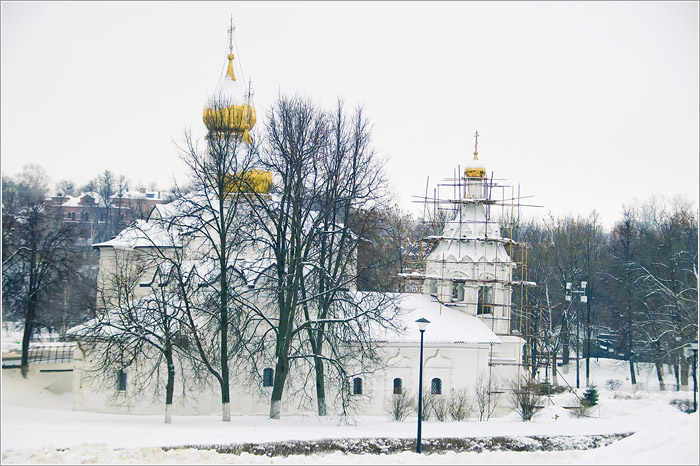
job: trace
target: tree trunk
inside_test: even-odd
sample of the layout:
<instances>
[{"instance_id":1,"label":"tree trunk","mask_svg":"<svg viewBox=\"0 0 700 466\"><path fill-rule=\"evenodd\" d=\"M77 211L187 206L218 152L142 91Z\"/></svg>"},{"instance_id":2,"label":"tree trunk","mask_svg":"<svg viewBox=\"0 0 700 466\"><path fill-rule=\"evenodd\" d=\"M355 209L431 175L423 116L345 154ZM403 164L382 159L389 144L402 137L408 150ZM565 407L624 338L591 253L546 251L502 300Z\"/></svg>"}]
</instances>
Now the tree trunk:
<instances>
[{"instance_id":1,"label":"tree trunk","mask_svg":"<svg viewBox=\"0 0 700 466\"><path fill-rule=\"evenodd\" d=\"M28 372L29 360L28 355L30 342L32 337L36 312L37 304L31 294L27 304L27 311L25 317L25 324L22 341L22 349L20 366L21 370L21 375L25 378L27 378Z\"/></svg>"},{"instance_id":2,"label":"tree trunk","mask_svg":"<svg viewBox=\"0 0 700 466\"><path fill-rule=\"evenodd\" d=\"M219 311L220 321L220 337L221 345L220 349L221 369L222 420L224 422L230 422L230 397L229 374L228 359L229 355L228 330L229 325L228 302L228 284L227 275L228 257L226 248L227 244L227 232L221 219L222 224L220 227L219 239L221 247L219 263L220 305ZM219 212L223 214L225 207L223 195L224 191L221 185L218 190L221 195L219 201Z\"/></svg>"},{"instance_id":3,"label":"tree trunk","mask_svg":"<svg viewBox=\"0 0 700 466\"><path fill-rule=\"evenodd\" d=\"M634 364L634 362L632 358L630 358L629 363L630 375L630 379L633 389L634 392L638 391L637 390L637 385L636 374Z\"/></svg>"},{"instance_id":4,"label":"tree trunk","mask_svg":"<svg viewBox=\"0 0 700 466\"><path fill-rule=\"evenodd\" d=\"M166 395L165 418L165 423L170 424L172 423L172 407L174 390L175 368L174 368L172 352L170 349L170 344L166 342L166 354L165 354L167 365L167 374Z\"/></svg>"},{"instance_id":5,"label":"tree trunk","mask_svg":"<svg viewBox=\"0 0 700 466\"><path fill-rule=\"evenodd\" d=\"M557 356L556 351L552 351L552 386L558 386L557 365Z\"/></svg>"},{"instance_id":6,"label":"tree trunk","mask_svg":"<svg viewBox=\"0 0 700 466\"><path fill-rule=\"evenodd\" d=\"M665 385L663 377L663 362L659 360L658 359L655 363L656 370L659 383L659 390L661 391L665 391Z\"/></svg>"},{"instance_id":7,"label":"tree trunk","mask_svg":"<svg viewBox=\"0 0 700 466\"><path fill-rule=\"evenodd\" d=\"M689 366L688 361L684 356L680 362L681 380L680 385L681 383L681 390L685 391L689 390Z\"/></svg>"},{"instance_id":8,"label":"tree trunk","mask_svg":"<svg viewBox=\"0 0 700 466\"><path fill-rule=\"evenodd\" d=\"M21 375L25 378L27 378L28 372L28 367L29 363L28 358L29 345L33 328L33 315L30 316L28 312L25 322L25 326L23 334L22 344L21 361L20 365L21 371Z\"/></svg>"},{"instance_id":9,"label":"tree trunk","mask_svg":"<svg viewBox=\"0 0 700 466\"><path fill-rule=\"evenodd\" d=\"M562 325L561 329L562 351L562 362L564 366L568 366L570 357L569 354L569 336L568 319L565 315Z\"/></svg>"},{"instance_id":10,"label":"tree trunk","mask_svg":"<svg viewBox=\"0 0 700 466\"><path fill-rule=\"evenodd\" d=\"M325 389L325 378L323 361L320 357L315 357L316 388L317 401L318 413L319 416L327 416Z\"/></svg>"},{"instance_id":11,"label":"tree trunk","mask_svg":"<svg viewBox=\"0 0 700 466\"><path fill-rule=\"evenodd\" d=\"M287 352L283 351L278 356L274 376L273 390L271 395L270 416L271 419L280 419L281 409L281 401L287 374L289 369Z\"/></svg>"},{"instance_id":12,"label":"tree trunk","mask_svg":"<svg viewBox=\"0 0 700 466\"><path fill-rule=\"evenodd\" d=\"M230 398L229 381L229 377L228 370L224 371L224 365L222 362L222 378L221 383L222 405L222 422L230 422Z\"/></svg>"},{"instance_id":13,"label":"tree trunk","mask_svg":"<svg viewBox=\"0 0 700 466\"><path fill-rule=\"evenodd\" d=\"M591 330L590 323L587 323L587 338L585 351L586 353L586 386L589 387L590 385L590 366L591 344Z\"/></svg>"}]
</instances>

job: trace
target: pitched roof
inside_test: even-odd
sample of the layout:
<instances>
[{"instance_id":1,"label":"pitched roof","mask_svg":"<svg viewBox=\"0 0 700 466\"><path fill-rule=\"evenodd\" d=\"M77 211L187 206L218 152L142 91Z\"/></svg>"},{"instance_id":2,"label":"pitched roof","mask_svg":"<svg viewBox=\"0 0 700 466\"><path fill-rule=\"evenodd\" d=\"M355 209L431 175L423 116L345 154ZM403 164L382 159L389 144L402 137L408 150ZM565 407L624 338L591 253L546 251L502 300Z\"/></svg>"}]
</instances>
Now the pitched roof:
<instances>
[{"instance_id":1,"label":"pitched roof","mask_svg":"<svg viewBox=\"0 0 700 466\"><path fill-rule=\"evenodd\" d=\"M378 330L374 333L379 336L375 340L390 343L420 343L420 333L415 321L421 318L427 318L430 322L424 334L424 343L451 344L501 344L500 338L483 323L481 319L464 313L439 303L435 297L426 294L410 293L395 294L398 299L398 305L402 311L395 318L402 320L396 324L403 332L384 331Z\"/></svg>"}]
</instances>

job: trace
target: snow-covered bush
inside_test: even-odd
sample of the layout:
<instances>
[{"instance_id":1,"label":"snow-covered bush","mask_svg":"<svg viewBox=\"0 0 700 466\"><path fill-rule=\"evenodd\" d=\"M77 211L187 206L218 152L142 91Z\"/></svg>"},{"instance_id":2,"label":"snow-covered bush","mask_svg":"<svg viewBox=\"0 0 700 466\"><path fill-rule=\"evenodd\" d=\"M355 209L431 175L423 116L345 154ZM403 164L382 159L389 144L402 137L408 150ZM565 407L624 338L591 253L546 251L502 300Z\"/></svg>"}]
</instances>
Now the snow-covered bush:
<instances>
[{"instance_id":1,"label":"snow-covered bush","mask_svg":"<svg viewBox=\"0 0 700 466\"><path fill-rule=\"evenodd\" d=\"M694 412L693 407L693 401L689 399L674 399L670 401L671 405L676 407L680 410L685 413L690 413Z\"/></svg>"},{"instance_id":2,"label":"snow-covered bush","mask_svg":"<svg viewBox=\"0 0 700 466\"><path fill-rule=\"evenodd\" d=\"M415 411L416 401L414 397L405 392L398 394L394 394L388 401L385 407L385 410L389 416L390 420L398 422L402 422L411 414Z\"/></svg>"}]
</instances>

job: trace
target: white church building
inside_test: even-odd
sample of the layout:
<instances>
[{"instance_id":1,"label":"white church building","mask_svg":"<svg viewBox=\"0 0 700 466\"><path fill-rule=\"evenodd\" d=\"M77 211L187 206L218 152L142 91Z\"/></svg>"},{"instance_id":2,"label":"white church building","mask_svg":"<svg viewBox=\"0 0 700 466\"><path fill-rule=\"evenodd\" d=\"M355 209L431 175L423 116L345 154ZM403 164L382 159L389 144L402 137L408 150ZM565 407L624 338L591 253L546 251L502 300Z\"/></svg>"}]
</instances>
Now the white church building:
<instances>
[{"instance_id":1,"label":"white church building","mask_svg":"<svg viewBox=\"0 0 700 466\"><path fill-rule=\"evenodd\" d=\"M424 243L430 251L412 273L402 275L414 284L417 292L394 294L399 311L394 322L399 331L378 332L374 343L382 356L376 371L353 378L348 384L357 402L354 414L387 416L387 407L397 395L418 393L421 334L415 321L422 318L430 321L423 335L423 390L426 395L445 398L458 391L473 393L478 380L487 380L489 393L498 394L521 375L524 340L511 332L511 315L515 265L509 254L512 241L503 237L499 224L490 219L489 179L475 149L473 158L455 183L458 196L450 201L451 215L438 235L424 236ZM136 368L117 369L98 384L89 374L100 354L88 351L78 332L74 332L79 345L74 356L73 387L73 410L118 413L163 413L164 397L162 393L132 392L132 382L141 376ZM93 246L100 252L98 285L123 264L118 263L119 259L154 247L153 238L163 237L164 241L177 235L163 229L163 219L177 210L179 200L155 207L149 219L133 224L111 240ZM232 415L268 414L270 409L270 384L272 367L261 369L258 386L252 386L249 379L237 379L232 373L230 410ZM173 408L176 415L215 414L221 411L221 400L217 383L201 384L194 396L177 397ZM232 96L245 111L245 128L240 128L247 136L255 121L254 110L245 90L241 90L232 73L233 54L220 90L232 89ZM144 299L154 288L150 286L157 278L157 265L144 271L133 291L133 300ZM314 404L293 402L283 404L283 414L316 413ZM507 396L494 396L495 417L509 412L510 407ZM293 393L303 382L290 373L288 392ZM146 240L143 232L156 232ZM336 414L334 407L329 405L328 414ZM191 254L194 265L197 253L192 249ZM255 270L249 273L254 282Z\"/></svg>"}]
</instances>

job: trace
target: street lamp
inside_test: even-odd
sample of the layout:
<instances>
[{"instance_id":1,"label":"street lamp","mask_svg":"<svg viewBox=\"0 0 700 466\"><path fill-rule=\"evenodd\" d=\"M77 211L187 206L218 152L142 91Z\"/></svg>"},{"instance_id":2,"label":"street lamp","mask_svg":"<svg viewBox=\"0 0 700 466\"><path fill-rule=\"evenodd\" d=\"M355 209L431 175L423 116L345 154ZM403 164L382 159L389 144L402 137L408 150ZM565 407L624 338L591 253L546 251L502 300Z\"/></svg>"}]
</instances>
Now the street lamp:
<instances>
[{"instance_id":1,"label":"street lamp","mask_svg":"<svg viewBox=\"0 0 700 466\"><path fill-rule=\"evenodd\" d=\"M420 332L421 337L420 346L419 373L418 409L417 443L417 453L421 453L421 439L422 417L422 385L423 369L422 365L423 361L423 335L430 321L424 318L419 318L416 322Z\"/></svg>"},{"instance_id":2,"label":"street lamp","mask_svg":"<svg viewBox=\"0 0 700 466\"><path fill-rule=\"evenodd\" d=\"M579 290L572 290L572 283L568 282L566 284L566 291L565 300L574 303L573 294L581 294L580 301L587 304L586 288L587 286L587 281L581 281ZM580 318L578 310L578 307L576 307L576 358L576 387L580 389L579 359L580 357Z\"/></svg>"},{"instance_id":3,"label":"street lamp","mask_svg":"<svg viewBox=\"0 0 700 466\"><path fill-rule=\"evenodd\" d=\"M697 362L698 346L698 342L699 341L695 340L684 347L684 354L686 358L693 357L692 367L693 385L693 393L694 397L693 412L697 412L697 381L696 370Z\"/></svg>"}]
</instances>

